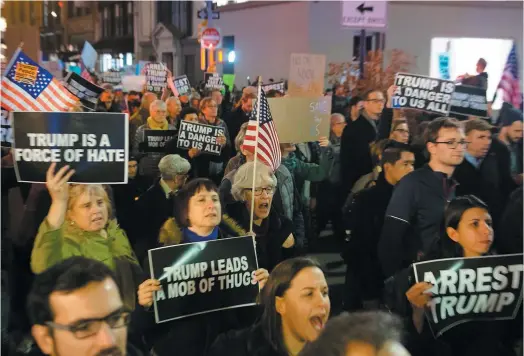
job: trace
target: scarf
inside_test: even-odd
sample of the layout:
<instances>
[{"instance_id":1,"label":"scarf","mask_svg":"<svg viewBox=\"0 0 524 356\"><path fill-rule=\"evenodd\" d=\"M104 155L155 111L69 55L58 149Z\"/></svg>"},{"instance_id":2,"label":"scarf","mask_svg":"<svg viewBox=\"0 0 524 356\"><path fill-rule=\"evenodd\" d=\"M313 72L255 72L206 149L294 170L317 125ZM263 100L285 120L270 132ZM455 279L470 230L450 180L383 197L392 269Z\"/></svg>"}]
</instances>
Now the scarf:
<instances>
[{"instance_id":1,"label":"scarf","mask_svg":"<svg viewBox=\"0 0 524 356\"><path fill-rule=\"evenodd\" d=\"M293 175L295 170L295 169L297 165L296 159L297 160L296 156L294 152L291 152L287 157L282 159L282 165L283 163Z\"/></svg>"},{"instance_id":2,"label":"scarf","mask_svg":"<svg viewBox=\"0 0 524 356\"><path fill-rule=\"evenodd\" d=\"M150 117L148 117L147 120L147 124L150 129L157 130L167 130L169 126L168 122L166 119L162 124L158 124Z\"/></svg>"}]
</instances>

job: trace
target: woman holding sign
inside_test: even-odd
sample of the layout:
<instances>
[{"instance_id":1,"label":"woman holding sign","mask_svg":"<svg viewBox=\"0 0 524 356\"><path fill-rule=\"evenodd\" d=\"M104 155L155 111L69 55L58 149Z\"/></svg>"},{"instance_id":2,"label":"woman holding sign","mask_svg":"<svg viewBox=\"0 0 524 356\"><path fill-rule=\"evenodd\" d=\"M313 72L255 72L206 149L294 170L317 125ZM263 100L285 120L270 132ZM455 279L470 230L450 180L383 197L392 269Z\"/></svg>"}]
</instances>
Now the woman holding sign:
<instances>
[{"instance_id":1,"label":"woman holding sign","mask_svg":"<svg viewBox=\"0 0 524 356\"><path fill-rule=\"evenodd\" d=\"M111 219L111 205L107 194L102 185L88 184L74 184L68 185L68 181L75 172L66 165L55 173L56 163L52 163L47 172L46 185L52 200L48 215L41 225L33 247L31 259L31 268L34 273L40 273L57 263L71 256L83 256L103 262L116 272L125 306L131 310L135 307L135 290L138 280L142 273L125 233L118 225L115 219Z\"/></svg>"},{"instance_id":2,"label":"woman holding sign","mask_svg":"<svg viewBox=\"0 0 524 356\"><path fill-rule=\"evenodd\" d=\"M236 222L227 216L223 215L216 185L208 179L196 179L189 182L178 192L175 210L175 219L169 219L160 232L159 241L164 246L176 244L208 241L231 237L246 236L247 232L240 227ZM173 355L173 349L178 354L186 356L200 356L205 355L216 336L223 332L248 325L254 321L253 308L246 307L236 309L224 310L211 313L193 316L160 324L154 325L154 314L138 307L135 314L140 321L146 340L152 347L155 355L159 356L168 355ZM138 303L145 308L152 307L154 292L160 290L160 284L158 280L148 279L138 287ZM270 273L264 269L258 269L255 273L255 279L262 289ZM149 271L149 260L145 269ZM244 322L240 319L249 319Z\"/></svg>"},{"instance_id":3,"label":"woman holding sign","mask_svg":"<svg viewBox=\"0 0 524 356\"><path fill-rule=\"evenodd\" d=\"M260 295L260 303L263 307L263 312L261 318L255 325L243 330L230 332L217 338L210 352L210 356L234 355L239 356L297 356L307 343L316 340L323 329L330 315L330 301L327 282L319 264L315 261L305 257L300 257L286 260L275 267Z\"/></svg>"},{"instance_id":4,"label":"woman holding sign","mask_svg":"<svg viewBox=\"0 0 524 356\"><path fill-rule=\"evenodd\" d=\"M499 355L514 355L511 346L504 341L508 341L508 321L493 320L465 322L452 327L443 333L435 342L432 337L429 326L424 313L428 308L432 299L437 297L439 291L445 294L443 282L439 279L435 285L427 282L419 282L412 286L406 293L407 298L411 304L413 324L420 335L415 342L420 345L433 347L442 342L448 347L452 355L468 356ZM448 206L444 215L443 234L428 255L428 260L433 260L462 257L466 258L486 256L492 254L491 249L494 237L491 218L486 204L474 196L470 195L456 198ZM462 303L457 310L468 308L467 304L474 308L470 298L468 303ZM440 307L440 303L437 309L437 315L444 320ZM449 317L453 315L453 307L449 304L447 309L451 311ZM481 293L467 287L468 293ZM457 285L466 283L461 272L461 281ZM484 285L491 284L491 274ZM455 284L448 287L450 291L456 289ZM476 285L483 287L482 282L477 280ZM468 270L474 273L474 268ZM500 282L499 277L493 277ZM464 314L464 320L469 319ZM478 271L476 278L484 278L478 276Z\"/></svg>"}]
</instances>

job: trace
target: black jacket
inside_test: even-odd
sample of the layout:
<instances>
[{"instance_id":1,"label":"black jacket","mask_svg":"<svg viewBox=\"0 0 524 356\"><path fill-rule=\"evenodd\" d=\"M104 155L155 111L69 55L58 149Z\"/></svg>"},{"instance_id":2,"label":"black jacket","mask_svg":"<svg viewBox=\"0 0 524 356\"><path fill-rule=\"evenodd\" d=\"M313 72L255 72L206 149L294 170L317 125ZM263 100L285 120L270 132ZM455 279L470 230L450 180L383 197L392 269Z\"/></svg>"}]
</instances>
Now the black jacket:
<instances>
[{"instance_id":1,"label":"black jacket","mask_svg":"<svg viewBox=\"0 0 524 356\"><path fill-rule=\"evenodd\" d=\"M122 112L121 108L119 104L113 101L111 104L110 108L108 110L107 108L103 102L98 101L95 111L98 112L111 112L120 113Z\"/></svg>"},{"instance_id":2,"label":"black jacket","mask_svg":"<svg viewBox=\"0 0 524 356\"><path fill-rule=\"evenodd\" d=\"M239 106L226 116L224 120L228 128L229 133L230 137L230 141L232 144L231 157L235 156L237 152L234 146L234 141L240 130L242 124L249 121L249 114L247 114L243 111L241 106Z\"/></svg>"},{"instance_id":3,"label":"black jacket","mask_svg":"<svg viewBox=\"0 0 524 356\"><path fill-rule=\"evenodd\" d=\"M382 114L381 123L377 122L377 127L374 127L372 123L361 114L358 118L344 129L341 139L340 157L341 167L341 180L342 184L347 190L343 193L348 193L358 179L362 176L372 171L373 167L370 151L370 143L386 134L388 123L390 124L393 113L391 109L385 108Z\"/></svg>"},{"instance_id":4,"label":"black jacket","mask_svg":"<svg viewBox=\"0 0 524 356\"><path fill-rule=\"evenodd\" d=\"M230 332L220 335L212 346L208 356L222 356L226 355L243 356L287 356L287 354L277 352L266 339L261 328L260 324L256 324L248 328L241 330L230 331Z\"/></svg>"},{"instance_id":5,"label":"black jacket","mask_svg":"<svg viewBox=\"0 0 524 356\"><path fill-rule=\"evenodd\" d=\"M499 228L495 236L496 236L494 241L495 247L499 253L505 254L514 253L522 253L523 249L523 189L522 186L513 192L510 197L507 205L502 215Z\"/></svg>"},{"instance_id":6,"label":"black jacket","mask_svg":"<svg viewBox=\"0 0 524 356\"><path fill-rule=\"evenodd\" d=\"M387 209L378 248L378 255L385 277L391 276L403 268L407 267L412 263L420 260L439 236L441 223L447 203L454 197L456 184L453 180L448 178L446 174L433 171L429 165L425 166L408 174L396 185Z\"/></svg>"}]
</instances>

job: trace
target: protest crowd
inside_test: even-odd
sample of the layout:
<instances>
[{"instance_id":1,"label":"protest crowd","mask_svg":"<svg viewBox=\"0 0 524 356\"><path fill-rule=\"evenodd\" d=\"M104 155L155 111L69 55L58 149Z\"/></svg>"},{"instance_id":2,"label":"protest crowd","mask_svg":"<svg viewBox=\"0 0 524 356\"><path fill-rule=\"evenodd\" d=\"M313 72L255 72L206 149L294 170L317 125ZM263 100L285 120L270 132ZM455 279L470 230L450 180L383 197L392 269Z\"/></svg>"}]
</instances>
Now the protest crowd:
<instances>
[{"instance_id":1,"label":"protest crowd","mask_svg":"<svg viewBox=\"0 0 524 356\"><path fill-rule=\"evenodd\" d=\"M196 356L241 355L260 356L365 355L508 356L522 353L523 207L523 127L522 94L504 92L504 105L495 118L488 107L481 116L442 109L460 84L432 78L439 93L412 101L426 77L401 73L386 91L373 87L354 95L342 82L320 95L328 105L324 131L303 142L286 140L278 124L274 108L289 96L287 81L265 91L262 78L241 88L203 83L193 86L166 70L164 82L144 83L143 90L129 90L100 81L93 73L68 76L93 94L82 97L68 89L72 82L47 79L64 100L55 110L23 108L14 94L29 87L15 72L19 57L7 67L2 80L2 107L10 113L15 135L11 147L2 143L2 322L2 351L9 355L171 355ZM324 245L326 229L330 231L346 267L342 304L332 306L325 266L309 256ZM466 85L486 91L485 60L479 61L479 75L459 78ZM23 211L8 210L15 190L23 198ZM81 150L68 160L68 146ZM152 57L155 76L163 67ZM20 226L8 226L16 213Z\"/></svg>"}]
</instances>

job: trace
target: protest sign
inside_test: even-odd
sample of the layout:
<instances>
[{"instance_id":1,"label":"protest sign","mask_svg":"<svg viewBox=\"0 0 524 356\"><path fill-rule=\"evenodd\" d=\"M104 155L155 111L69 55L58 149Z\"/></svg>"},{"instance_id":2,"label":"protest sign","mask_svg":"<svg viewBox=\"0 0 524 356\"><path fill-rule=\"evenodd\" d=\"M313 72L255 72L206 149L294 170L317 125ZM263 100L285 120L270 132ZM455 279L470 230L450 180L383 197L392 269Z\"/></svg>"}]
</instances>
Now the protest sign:
<instances>
[{"instance_id":1,"label":"protest sign","mask_svg":"<svg viewBox=\"0 0 524 356\"><path fill-rule=\"evenodd\" d=\"M104 89L98 86L83 78L79 75L75 73L71 72L65 77L64 85L68 90L70 92L77 97L78 97L82 105L91 111L95 111L97 106L98 98Z\"/></svg>"},{"instance_id":2,"label":"protest sign","mask_svg":"<svg viewBox=\"0 0 524 356\"><path fill-rule=\"evenodd\" d=\"M145 76L141 75L131 75L129 76L123 76L122 79L122 85L123 91L127 92L134 91L140 92L144 89L145 81L146 81Z\"/></svg>"},{"instance_id":3,"label":"protest sign","mask_svg":"<svg viewBox=\"0 0 524 356\"><path fill-rule=\"evenodd\" d=\"M426 316L435 337L439 336L456 325L473 320L495 320L514 319L522 302L522 284L524 267L523 262L523 254L488 256L474 258L454 258L428 261L413 264L416 282L428 282L434 285L428 292L434 294L426 309Z\"/></svg>"},{"instance_id":4,"label":"protest sign","mask_svg":"<svg viewBox=\"0 0 524 356\"><path fill-rule=\"evenodd\" d=\"M175 130L144 130L145 138L145 142L146 144L144 148L144 152L165 152L165 147L166 143L172 139L176 135L177 131Z\"/></svg>"},{"instance_id":5,"label":"protest sign","mask_svg":"<svg viewBox=\"0 0 524 356\"><path fill-rule=\"evenodd\" d=\"M483 117L488 117L487 110L486 89L478 87L463 85L456 85L453 95L452 93L450 114L452 113L470 116Z\"/></svg>"},{"instance_id":6,"label":"protest sign","mask_svg":"<svg viewBox=\"0 0 524 356\"><path fill-rule=\"evenodd\" d=\"M175 78L174 81L175 88L177 89L179 96L188 95L188 97L191 93L191 86L189 81L186 75L182 75Z\"/></svg>"},{"instance_id":7,"label":"protest sign","mask_svg":"<svg viewBox=\"0 0 524 356\"><path fill-rule=\"evenodd\" d=\"M43 61L39 64L48 71L51 75L59 80L63 79L63 66L61 62L57 61Z\"/></svg>"},{"instance_id":8,"label":"protest sign","mask_svg":"<svg viewBox=\"0 0 524 356\"><path fill-rule=\"evenodd\" d=\"M196 148L205 153L216 155L220 155L222 147L217 141L217 136L225 136L225 132L224 127L207 125L193 122L181 121L180 124L177 145L178 148L187 149Z\"/></svg>"},{"instance_id":9,"label":"protest sign","mask_svg":"<svg viewBox=\"0 0 524 356\"><path fill-rule=\"evenodd\" d=\"M291 96L297 96L318 97L323 95L325 67L326 57L323 55L293 53L291 56L290 73L288 83L288 94Z\"/></svg>"},{"instance_id":10,"label":"protest sign","mask_svg":"<svg viewBox=\"0 0 524 356\"><path fill-rule=\"evenodd\" d=\"M230 88L232 89L234 87L235 79L235 74L224 74L222 75L223 79L224 86L226 85Z\"/></svg>"},{"instance_id":11,"label":"protest sign","mask_svg":"<svg viewBox=\"0 0 524 356\"><path fill-rule=\"evenodd\" d=\"M223 79L221 75L217 73L210 73L206 72L204 80L205 80L205 88L208 89L216 89L223 90L224 88L224 84Z\"/></svg>"},{"instance_id":12,"label":"protest sign","mask_svg":"<svg viewBox=\"0 0 524 356\"><path fill-rule=\"evenodd\" d=\"M96 64L96 60L98 55L96 51L91 44L87 41L85 41L82 51L81 55L81 59L83 63L88 69L92 70L94 69Z\"/></svg>"},{"instance_id":13,"label":"protest sign","mask_svg":"<svg viewBox=\"0 0 524 356\"><path fill-rule=\"evenodd\" d=\"M451 81L412 74L402 73L397 73L395 79L395 86L397 86L392 98L392 108L410 108L443 115L448 115L451 107L451 98L456 85Z\"/></svg>"},{"instance_id":14,"label":"protest sign","mask_svg":"<svg viewBox=\"0 0 524 356\"><path fill-rule=\"evenodd\" d=\"M120 85L122 82L122 72L108 71L101 74L101 82L103 83L107 83L115 85Z\"/></svg>"},{"instance_id":15,"label":"protest sign","mask_svg":"<svg viewBox=\"0 0 524 356\"><path fill-rule=\"evenodd\" d=\"M285 84L282 80L282 82L272 83L264 84L263 83L262 88L266 94L271 90L274 90L279 92L283 94L285 93Z\"/></svg>"},{"instance_id":16,"label":"protest sign","mask_svg":"<svg viewBox=\"0 0 524 356\"><path fill-rule=\"evenodd\" d=\"M451 78L450 73L449 64L450 58L449 53L445 52L444 53L440 53L438 56L439 68L439 74L441 79L449 80Z\"/></svg>"},{"instance_id":17,"label":"protest sign","mask_svg":"<svg viewBox=\"0 0 524 356\"><path fill-rule=\"evenodd\" d=\"M12 132L11 122L9 116L9 112L6 110L2 108L1 111L0 133L1 139L1 146L4 147L11 147L13 141Z\"/></svg>"},{"instance_id":18,"label":"protest sign","mask_svg":"<svg viewBox=\"0 0 524 356\"><path fill-rule=\"evenodd\" d=\"M259 289L253 277L258 265L252 236L241 237L169 246L149 250L149 257L151 278L159 280L161 289L154 296L154 303L155 321L159 323L203 313L254 305Z\"/></svg>"},{"instance_id":19,"label":"protest sign","mask_svg":"<svg viewBox=\"0 0 524 356\"><path fill-rule=\"evenodd\" d=\"M317 98L295 97L268 98L268 102L275 125L280 143L296 143L317 141L320 136L329 137L330 128L331 97L322 96Z\"/></svg>"},{"instance_id":20,"label":"protest sign","mask_svg":"<svg viewBox=\"0 0 524 356\"><path fill-rule=\"evenodd\" d=\"M42 183L46 181L46 172L52 162L56 162L58 168L68 165L76 172L69 181L73 183L100 183L104 184L127 183L128 133L128 118L126 114L116 113L56 112L12 112L10 118L13 128L13 153L17 178L19 182Z\"/></svg>"},{"instance_id":21,"label":"protest sign","mask_svg":"<svg viewBox=\"0 0 524 356\"><path fill-rule=\"evenodd\" d=\"M156 93L162 93L163 89L167 86L167 76L168 74L166 66L162 63L149 63L144 66L145 71L144 71L146 78L146 90Z\"/></svg>"}]
</instances>

